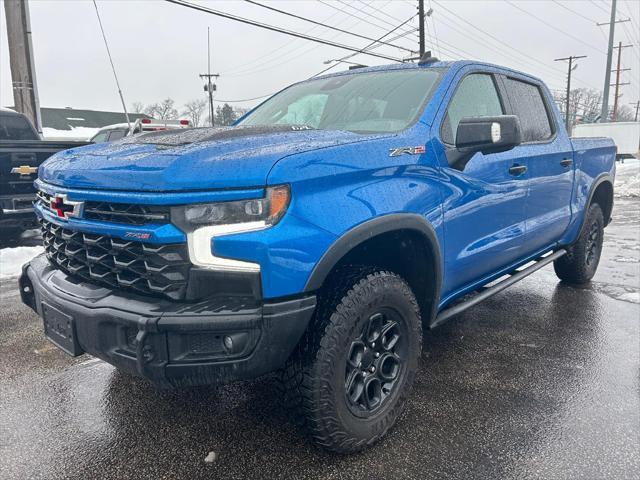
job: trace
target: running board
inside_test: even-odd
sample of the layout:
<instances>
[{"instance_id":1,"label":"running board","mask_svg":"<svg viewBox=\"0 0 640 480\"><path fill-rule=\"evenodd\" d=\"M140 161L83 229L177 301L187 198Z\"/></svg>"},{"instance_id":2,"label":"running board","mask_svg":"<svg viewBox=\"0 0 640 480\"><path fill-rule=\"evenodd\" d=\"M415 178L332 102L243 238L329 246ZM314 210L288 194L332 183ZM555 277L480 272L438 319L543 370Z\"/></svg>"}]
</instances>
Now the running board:
<instances>
[{"instance_id":1,"label":"running board","mask_svg":"<svg viewBox=\"0 0 640 480\"><path fill-rule=\"evenodd\" d=\"M537 259L534 264L522 270L515 270L508 274L508 277L496 284L490 287L481 287L473 297L445 309L438 314L431 328L435 327L452 317L477 304L512 285L547 265L567 253L565 249L560 249L549 255Z\"/></svg>"}]
</instances>

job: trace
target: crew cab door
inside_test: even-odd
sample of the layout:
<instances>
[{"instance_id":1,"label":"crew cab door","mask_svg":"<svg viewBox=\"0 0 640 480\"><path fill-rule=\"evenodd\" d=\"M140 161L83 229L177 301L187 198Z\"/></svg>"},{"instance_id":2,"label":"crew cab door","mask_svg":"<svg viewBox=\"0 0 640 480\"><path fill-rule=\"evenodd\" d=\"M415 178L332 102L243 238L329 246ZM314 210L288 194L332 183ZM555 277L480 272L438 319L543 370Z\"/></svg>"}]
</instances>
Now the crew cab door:
<instances>
[{"instance_id":1,"label":"crew cab door","mask_svg":"<svg viewBox=\"0 0 640 480\"><path fill-rule=\"evenodd\" d=\"M559 240L569 224L571 216L570 207L574 174L572 145L562 125L557 124L558 117L552 109L551 99L545 87L526 78L504 76L503 82L509 101L510 113L518 117L521 125L522 144L514 149L514 155L526 157L528 162L529 190L526 214L526 237L524 245L524 254L531 254L552 244Z\"/></svg>"},{"instance_id":2,"label":"crew cab door","mask_svg":"<svg viewBox=\"0 0 640 480\"><path fill-rule=\"evenodd\" d=\"M528 181L527 158L510 150L505 152L488 154L475 153L462 169L451 162L456 153L455 137L460 119L468 117L497 116L507 113L507 101L498 87L498 79L494 74L482 72L472 72L460 79L439 124L437 115L435 125L439 125L438 137L444 146L448 166L443 168L443 173L447 178L444 182L443 212L445 239L444 251L445 271L442 293L445 301L447 296L463 288L471 286L485 277L518 260L522 254L521 249L525 235L525 217Z\"/></svg>"}]
</instances>

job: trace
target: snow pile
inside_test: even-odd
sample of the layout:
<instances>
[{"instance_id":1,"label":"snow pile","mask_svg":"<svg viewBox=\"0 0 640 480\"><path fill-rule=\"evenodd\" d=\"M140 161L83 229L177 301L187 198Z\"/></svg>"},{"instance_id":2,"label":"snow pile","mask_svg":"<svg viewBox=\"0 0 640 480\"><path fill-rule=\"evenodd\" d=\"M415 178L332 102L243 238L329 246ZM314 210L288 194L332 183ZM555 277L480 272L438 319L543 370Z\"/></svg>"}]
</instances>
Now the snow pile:
<instances>
[{"instance_id":1,"label":"snow pile","mask_svg":"<svg viewBox=\"0 0 640 480\"><path fill-rule=\"evenodd\" d=\"M36 246L28 247L22 246L20 247L0 249L0 279L4 279L18 276L21 272L21 266L44 251L43 246Z\"/></svg>"},{"instance_id":2,"label":"snow pile","mask_svg":"<svg viewBox=\"0 0 640 480\"><path fill-rule=\"evenodd\" d=\"M81 127L72 127L71 130L60 130L47 127L43 127L43 136L45 140L80 141L87 141L100 130L99 128Z\"/></svg>"},{"instance_id":3,"label":"snow pile","mask_svg":"<svg viewBox=\"0 0 640 480\"><path fill-rule=\"evenodd\" d=\"M631 197L640 198L640 160L635 158L633 159L626 159L624 163L616 162L616 173L614 193L616 197Z\"/></svg>"}]
</instances>

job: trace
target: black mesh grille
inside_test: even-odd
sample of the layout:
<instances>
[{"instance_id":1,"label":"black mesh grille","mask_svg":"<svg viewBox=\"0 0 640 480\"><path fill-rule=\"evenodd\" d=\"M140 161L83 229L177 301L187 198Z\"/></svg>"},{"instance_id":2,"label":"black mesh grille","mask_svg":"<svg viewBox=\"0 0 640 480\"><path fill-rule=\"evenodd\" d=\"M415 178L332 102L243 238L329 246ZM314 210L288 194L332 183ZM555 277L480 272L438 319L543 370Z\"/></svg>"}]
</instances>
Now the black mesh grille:
<instances>
[{"instance_id":1,"label":"black mesh grille","mask_svg":"<svg viewBox=\"0 0 640 480\"><path fill-rule=\"evenodd\" d=\"M143 225L153 223L158 223L163 224L169 222L169 207L105 202L85 202L84 215L85 219L116 223L136 225Z\"/></svg>"},{"instance_id":2,"label":"black mesh grille","mask_svg":"<svg viewBox=\"0 0 640 480\"><path fill-rule=\"evenodd\" d=\"M125 224L132 225L165 224L170 221L170 207L164 206L145 205L121 203L85 201L82 217L89 220L95 220L104 222ZM40 190L37 194L38 199L43 207L48 208L52 196Z\"/></svg>"},{"instance_id":3,"label":"black mesh grille","mask_svg":"<svg viewBox=\"0 0 640 480\"><path fill-rule=\"evenodd\" d=\"M43 239L48 259L70 275L98 284L114 288L119 288L149 295L162 296L175 300L184 299L190 266L186 244L147 244L136 241L128 241L103 235L86 233L69 230L41 219Z\"/></svg>"}]
</instances>

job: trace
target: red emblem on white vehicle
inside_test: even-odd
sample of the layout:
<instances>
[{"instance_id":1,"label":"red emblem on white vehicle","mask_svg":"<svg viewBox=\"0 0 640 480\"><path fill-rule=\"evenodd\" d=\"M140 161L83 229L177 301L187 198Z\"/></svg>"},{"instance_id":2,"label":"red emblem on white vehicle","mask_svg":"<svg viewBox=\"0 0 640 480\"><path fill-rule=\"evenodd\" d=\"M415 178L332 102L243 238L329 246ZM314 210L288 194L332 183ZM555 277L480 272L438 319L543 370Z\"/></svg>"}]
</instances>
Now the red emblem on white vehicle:
<instances>
[{"instance_id":1,"label":"red emblem on white vehicle","mask_svg":"<svg viewBox=\"0 0 640 480\"><path fill-rule=\"evenodd\" d=\"M74 218L78 218L82 216L84 206L84 202L68 200L67 195L63 194L55 194L50 197L49 208L57 217L65 219Z\"/></svg>"}]
</instances>

